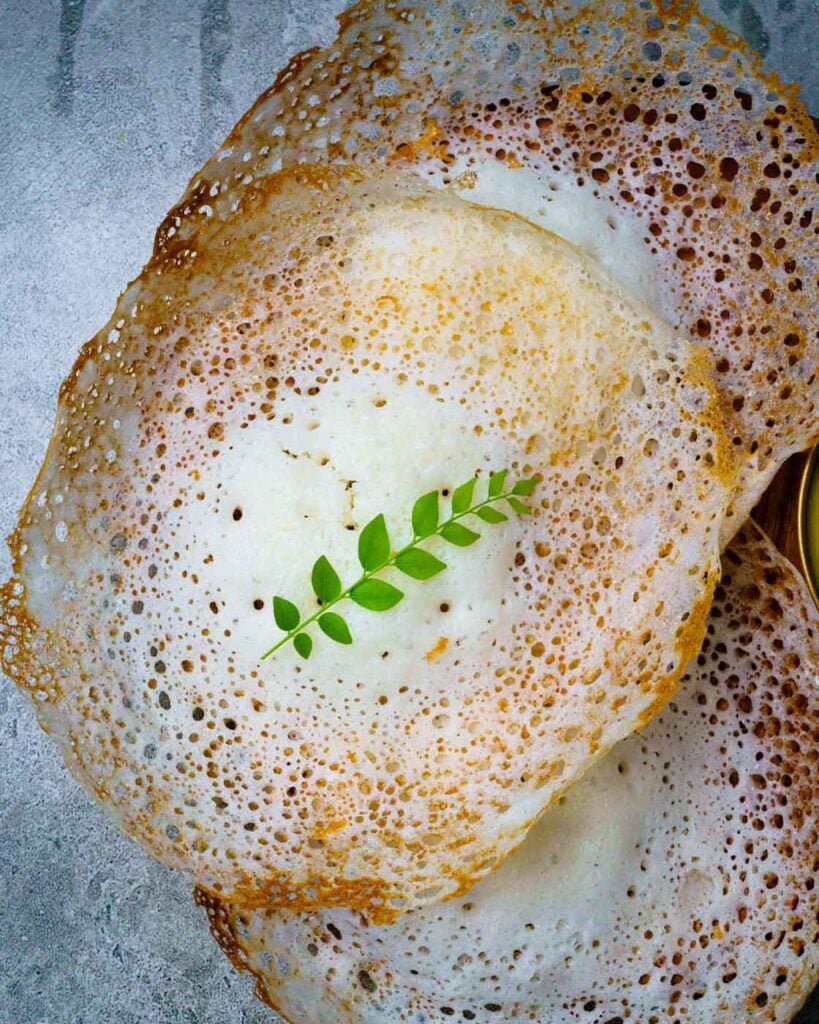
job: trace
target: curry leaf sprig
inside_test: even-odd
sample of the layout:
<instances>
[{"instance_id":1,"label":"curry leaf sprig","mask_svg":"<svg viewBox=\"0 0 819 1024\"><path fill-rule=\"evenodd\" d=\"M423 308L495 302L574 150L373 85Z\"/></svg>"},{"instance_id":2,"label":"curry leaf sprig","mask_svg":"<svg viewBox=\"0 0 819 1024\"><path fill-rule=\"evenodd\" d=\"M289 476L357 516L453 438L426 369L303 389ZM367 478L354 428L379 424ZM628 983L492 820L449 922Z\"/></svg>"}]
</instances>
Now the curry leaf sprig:
<instances>
[{"instance_id":1,"label":"curry leaf sprig","mask_svg":"<svg viewBox=\"0 0 819 1024\"><path fill-rule=\"evenodd\" d=\"M346 598L369 611L383 612L391 609L403 599L404 593L390 582L374 578L385 569L392 568L413 579L421 581L429 579L447 568L447 564L419 545L436 536L456 547L468 547L480 539L480 534L463 524L460 520L473 515L489 525L505 523L509 517L496 506L503 503L516 514L529 515L533 510L520 499L532 495L537 483L534 479L519 479L511 488L505 489L508 469L490 474L486 497L478 502L473 500L478 477L474 476L452 492L450 516L440 521L439 491L431 491L418 498L411 511L412 541L393 552L383 513L378 515L361 530L358 545L358 558L364 573L353 583L344 589L337 573L325 555L320 556L312 568L311 583L319 607L305 618L294 603L279 595L273 597L274 622L286 634L260 657L264 660L291 640L300 657L309 658L313 648L313 638L306 630L315 623L329 639L348 646L353 640L348 624L339 613L329 610Z\"/></svg>"}]
</instances>

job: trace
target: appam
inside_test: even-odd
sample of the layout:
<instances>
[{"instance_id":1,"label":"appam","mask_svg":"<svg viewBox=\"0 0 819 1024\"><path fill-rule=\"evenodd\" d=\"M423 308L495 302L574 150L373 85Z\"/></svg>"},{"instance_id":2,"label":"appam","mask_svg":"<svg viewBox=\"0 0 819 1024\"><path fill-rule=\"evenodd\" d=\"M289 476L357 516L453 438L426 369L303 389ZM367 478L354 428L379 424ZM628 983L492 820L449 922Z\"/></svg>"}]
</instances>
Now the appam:
<instances>
[{"instance_id":1,"label":"appam","mask_svg":"<svg viewBox=\"0 0 819 1024\"><path fill-rule=\"evenodd\" d=\"M352 7L333 46L297 57L239 125L159 229L154 259L80 360L65 387L52 449L14 537L15 575L5 590L4 664L27 689L76 773L122 826L165 862L189 869L204 886L246 902L337 903L389 914L463 890L515 846L538 813L614 742L660 709L699 638L716 564L715 528L726 541L782 458L816 436L815 313L811 306L815 133L797 104L689 6L619 5L601 22L589 5L403 5L388 2ZM538 522L548 514L571 550L538 539L571 591L576 563L590 586L610 590L588 530L611 530L612 516L586 515L585 479L598 480L596 430L624 443L623 467L663 450L664 472L648 471L655 485L609 494L640 558L615 560L617 571L640 582L631 603L660 610L661 627L615 600L573 632L569 651L551 652L531 623L514 623L520 648L554 653L559 672L593 680L605 716L569 708L559 726L547 706L547 756L528 725L531 709L515 688L499 722L426 707L435 689L420 685L408 751L362 744L363 732L400 731L386 692L350 734L326 712L316 742L301 720L313 714L313 681L297 668L296 709L269 694L246 661L252 632L242 578L254 613L289 576L290 559L263 571L273 523L276 545L312 558L333 531L278 527L285 498L304 490L340 530L349 509L317 473L328 453L301 436L330 423L326 438L343 447L341 404L327 397L336 381L301 380L279 372L279 317L262 290L306 304L298 344L323 346L321 331L338 313L321 289L340 280L383 310L394 299L351 265L329 267L333 210L366 201L350 187L353 166L366 171L365 189L404 190L444 224L453 208L481 229L493 267L506 222L546 240L550 225L605 262L621 286L654 304L648 331L677 351L655 319L660 313L686 336L683 376L651 382L688 396L673 410L648 398L664 430L626 439L603 402L594 421L579 377L550 381L560 412L592 432L549 462ZM446 490L454 457L440 438L459 436L465 475L492 467L466 440L483 421L437 420L438 399L400 403L397 421L412 425L414 452L439 459L438 486ZM389 241L440 247L429 271L452 278L474 254L455 233L407 222L362 249L391 264ZM606 308L605 289L625 308L633 302L564 243L551 244L583 282L581 306ZM410 777L411 828L391 820L380 791L410 792L392 776L415 759L439 781ZM364 437L383 436L372 415L393 366L358 400L359 379L347 387ZM448 632L404 653L422 658L425 682L458 657ZM528 473L545 469L526 447L549 428L495 449ZM557 608L572 624L576 597L549 586L541 616ZM496 740L487 759L461 756L471 730ZM253 457L221 458L234 447L233 427L257 439ZM307 265L327 268L316 292L318 319L300 273ZM503 558L485 544L474 553L491 584ZM657 575L650 554L671 544L676 577ZM293 426L298 446L266 447L264 431ZM671 512L635 520L632 503L649 497ZM702 366L711 356L724 426L720 426ZM548 489L571 464L570 502ZM380 459L396 480L412 463L400 454ZM318 796L317 768L345 781ZM638 373L605 387L646 386ZM420 387L441 387L439 363ZM152 542L175 564L149 559ZM313 515L287 500L287 516ZM178 431L169 447L163 419ZM264 493L265 468L278 486ZM408 497L391 478L389 494ZM650 658L636 653L646 635ZM335 756L353 753L353 769Z\"/></svg>"},{"instance_id":2,"label":"appam","mask_svg":"<svg viewBox=\"0 0 819 1024\"><path fill-rule=\"evenodd\" d=\"M373 2L356 3L340 19L339 36L330 47L297 55L251 108L170 213L156 238L158 248L171 250L197 230L204 210L217 220L230 219L253 182L280 167L302 162L397 164L468 195L473 201L513 210L579 244L605 263L631 291L647 299L671 324L713 352L722 402L741 467L724 541L740 526L784 459L819 439L819 386L817 382L817 130L792 88L765 72L745 42L701 15L694 2L560 0L550 3L485 0L469 3Z\"/></svg>"},{"instance_id":3,"label":"appam","mask_svg":"<svg viewBox=\"0 0 819 1024\"><path fill-rule=\"evenodd\" d=\"M707 360L579 249L516 215L479 206L401 173L299 167L265 179L221 232L207 232L181 252L158 255L123 298L116 321L87 346L63 390L54 439L14 539L17 574L6 588L4 655L9 673L31 693L39 717L75 774L124 830L165 863L191 871L198 884L247 904L356 906L382 918L464 890L520 842L534 818L597 758L662 706L699 643L719 568L719 535L735 477ZM321 641L306 662L290 648L260 662L276 633L268 598L278 592L311 609L310 564L327 549L343 580L356 578L356 535L382 510L393 538L406 534L413 498L501 468L539 480L532 514L490 530L470 549L429 548L451 566L386 615L350 611L351 647Z\"/></svg>"},{"instance_id":4,"label":"appam","mask_svg":"<svg viewBox=\"0 0 819 1024\"><path fill-rule=\"evenodd\" d=\"M356 912L331 909L309 914L235 908L199 892L215 937L236 965L256 975L258 994L293 1024L393 1023L435 1024L455 1020L658 1024L669 1019L701 1024L788 1023L819 977L818 813L819 801L818 617L802 578L751 523L724 555L724 572L709 618L707 639L668 707L642 731L621 743L537 823L522 846L464 898L406 913L396 924L378 927Z\"/></svg>"}]
</instances>

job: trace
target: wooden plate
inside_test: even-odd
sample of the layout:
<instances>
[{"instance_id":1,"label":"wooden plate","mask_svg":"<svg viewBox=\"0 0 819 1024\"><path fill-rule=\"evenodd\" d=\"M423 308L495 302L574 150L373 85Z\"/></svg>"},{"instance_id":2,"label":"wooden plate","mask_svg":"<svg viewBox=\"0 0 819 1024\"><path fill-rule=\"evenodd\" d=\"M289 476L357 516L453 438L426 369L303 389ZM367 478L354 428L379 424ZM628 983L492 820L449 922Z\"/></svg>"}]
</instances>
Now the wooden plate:
<instances>
[{"instance_id":1,"label":"wooden plate","mask_svg":"<svg viewBox=\"0 0 819 1024\"><path fill-rule=\"evenodd\" d=\"M783 464L773 481L752 513L755 520L765 531L779 549L807 579L815 596L817 582L810 579L801 548L799 532L799 522L801 513L800 496L810 454L806 452L794 456Z\"/></svg>"}]
</instances>

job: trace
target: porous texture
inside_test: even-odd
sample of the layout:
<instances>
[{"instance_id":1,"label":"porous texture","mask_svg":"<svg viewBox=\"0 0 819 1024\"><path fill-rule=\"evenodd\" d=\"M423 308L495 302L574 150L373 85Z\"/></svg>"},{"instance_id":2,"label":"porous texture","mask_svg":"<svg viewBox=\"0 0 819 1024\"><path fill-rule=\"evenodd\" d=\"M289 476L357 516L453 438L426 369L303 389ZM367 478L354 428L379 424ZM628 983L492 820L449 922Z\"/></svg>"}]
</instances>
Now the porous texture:
<instances>
[{"instance_id":1,"label":"porous texture","mask_svg":"<svg viewBox=\"0 0 819 1024\"><path fill-rule=\"evenodd\" d=\"M294 1024L444 1022L455 1020L658 1024L673 1019L699 1024L789 1022L819 975L819 899L817 895L819 776L819 695L817 684L819 621L802 579L754 526L748 526L728 550L704 645L667 709L643 731L622 743L540 820L519 850L464 898L404 915L396 925L377 927L358 914L331 910L305 915L235 909L199 893L218 941L238 966L256 975L259 994Z\"/></svg>"},{"instance_id":2,"label":"porous texture","mask_svg":"<svg viewBox=\"0 0 819 1024\"><path fill-rule=\"evenodd\" d=\"M486 209L393 173L379 178L306 169L266 179L225 228L161 252L123 298L113 323L86 347L64 387L50 451L15 535L16 574L4 590L3 658L76 775L121 826L167 864L190 870L202 885L250 904L355 906L385 915L464 890L520 842L532 820L596 759L664 704L689 656L698 648L718 568L719 532L734 477L705 357L628 296L579 251L514 215ZM392 535L400 537L413 496L501 466L540 479L533 514L487 536L447 572L373 624L364 611L349 617L357 642L348 650L325 642L305 665L288 649L261 665L271 632L268 594L279 589L309 608L308 551L318 542L330 550L345 580L355 578L355 532L383 507Z\"/></svg>"},{"instance_id":3,"label":"porous texture","mask_svg":"<svg viewBox=\"0 0 819 1024\"><path fill-rule=\"evenodd\" d=\"M276 169L302 160L409 166L457 188L473 188L487 168L534 173L546 199L556 179L589 187L618 216L637 219L668 300L666 311L683 332L712 349L733 444L743 461L732 520L725 527L725 540L742 523L781 461L819 435L815 288L818 227L814 215L818 134L794 93L763 72L741 41L699 16L693 3L609 3L539 3L405 4L382 0L357 4L343 16L338 41L323 51L296 56L190 184L186 197L169 216L157 237L160 249L198 230L203 206L229 220L251 182Z\"/></svg>"},{"instance_id":4,"label":"porous texture","mask_svg":"<svg viewBox=\"0 0 819 1024\"><path fill-rule=\"evenodd\" d=\"M326 0L258 4L242 0L138 4L116 0L100 5L67 2L62 37L60 3L41 0L35 18L22 17L16 4L2 10L2 117L7 128L6 228L0 235L4 287L0 293L0 319L5 340L0 457L4 483L0 504L3 533L9 533L47 442L57 387L75 358L77 339L90 336L110 312L112 296L140 267L150 250L150 231L184 187L186 179L295 49L326 44L335 35L334 16L345 4ZM182 953L205 958L194 924L180 906L182 880L155 866L142 884L142 853L110 827L95 827L95 810L69 776L53 744L38 728L22 693L3 680L0 801L3 896L15 911L0 915L0 1019L22 1024L96 1024L114 1019L129 1024L274 1020L273 1012L247 1007L245 991L204 958L199 970L178 969ZM815 0L773 4L762 0L708 0L702 7L738 29L754 29L753 41L787 80L802 81L804 98L817 114L815 44L818 20ZM113 952L119 934L128 938L122 963ZM149 921L173 931L164 947ZM85 889L87 876L104 879L102 888ZM813 1024L816 1017L805 1012L798 1020Z\"/></svg>"}]
</instances>

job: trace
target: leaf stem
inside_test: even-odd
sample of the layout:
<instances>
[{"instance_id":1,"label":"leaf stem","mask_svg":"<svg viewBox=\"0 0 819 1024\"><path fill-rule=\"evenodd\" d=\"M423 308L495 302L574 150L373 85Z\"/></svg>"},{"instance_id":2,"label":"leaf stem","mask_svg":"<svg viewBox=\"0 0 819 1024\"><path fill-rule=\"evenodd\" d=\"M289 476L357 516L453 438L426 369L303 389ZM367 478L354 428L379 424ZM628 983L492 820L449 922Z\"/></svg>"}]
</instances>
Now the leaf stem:
<instances>
[{"instance_id":1,"label":"leaf stem","mask_svg":"<svg viewBox=\"0 0 819 1024\"><path fill-rule=\"evenodd\" d=\"M318 609L283 636L280 640L261 655L261 660L265 660L322 616L337 604L350 596L351 591L385 569L395 566L396 561L423 541L439 536L446 527L470 515L476 514L483 507L517 496L513 488L487 498L458 513L452 513L449 518L442 522L432 531L420 535L414 532L412 541L391 555L380 564L370 570L366 571L353 583L342 591L333 599L321 605Z\"/></svg>"}]
</instances>

